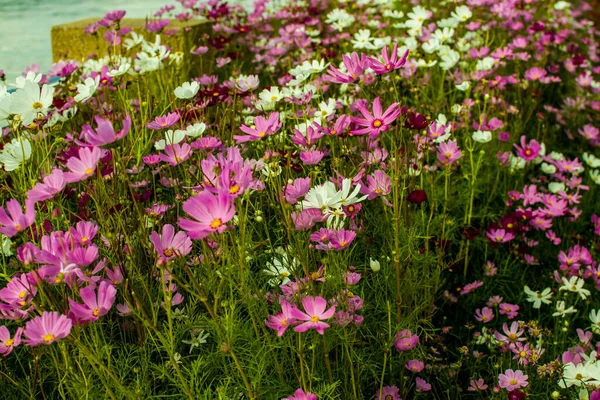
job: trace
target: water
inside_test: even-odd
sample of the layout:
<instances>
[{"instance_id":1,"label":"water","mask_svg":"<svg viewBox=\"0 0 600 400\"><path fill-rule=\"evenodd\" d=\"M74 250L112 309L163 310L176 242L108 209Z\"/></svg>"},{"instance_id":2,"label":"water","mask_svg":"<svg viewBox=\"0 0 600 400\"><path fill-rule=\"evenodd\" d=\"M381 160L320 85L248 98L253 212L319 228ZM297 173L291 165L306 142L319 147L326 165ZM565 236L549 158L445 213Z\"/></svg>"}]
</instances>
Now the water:
<instances>
[{"instance_id":1,"label":"water","mask_svg":"<svg viewBox=\"0 0 600 400\"><path fill-rule=\"evenodd\" d=\"M8 79L13 79L21 73L25 67L35 63L40 65L40 72L46 72L52 65L50 32L51 26L91 17L100 19L108 12L113 10L122 9L127 11L126 17L141 18L151 15L167 3L182 7L173 0L24 0L0 0L0 69L4 69Z\"/></svg>"}]
</instances>

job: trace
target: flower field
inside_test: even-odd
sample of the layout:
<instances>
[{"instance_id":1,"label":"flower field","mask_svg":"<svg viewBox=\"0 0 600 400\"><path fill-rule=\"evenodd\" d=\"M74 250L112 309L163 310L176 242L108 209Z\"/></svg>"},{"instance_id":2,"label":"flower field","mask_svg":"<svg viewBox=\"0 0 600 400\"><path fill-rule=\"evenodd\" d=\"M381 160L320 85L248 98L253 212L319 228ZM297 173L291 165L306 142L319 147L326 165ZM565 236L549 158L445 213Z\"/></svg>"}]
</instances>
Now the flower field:
<instances>
[{"instance_id":1,"label":"flower field","mask_svg":"<svg viewBox=\"0 0 600 400\"><path fill-rule=\"evenodd\" d=\"M102 44L108 55L56 62L49 72L30 66L15 81L0 74L0 388L6 399L320 399L582 399L600 400L600 68L599 32L592 19L594 8L583 1L489 0L392 2L388 0L256 2L248 9L218 1L178 0L155 14L141 34L126 26L125 11L114 11L84 29ZM213 31L184 53L164 45L166 36L187 34L168 27L173 20L207 20Z\"/></svg>"}]
</instances>

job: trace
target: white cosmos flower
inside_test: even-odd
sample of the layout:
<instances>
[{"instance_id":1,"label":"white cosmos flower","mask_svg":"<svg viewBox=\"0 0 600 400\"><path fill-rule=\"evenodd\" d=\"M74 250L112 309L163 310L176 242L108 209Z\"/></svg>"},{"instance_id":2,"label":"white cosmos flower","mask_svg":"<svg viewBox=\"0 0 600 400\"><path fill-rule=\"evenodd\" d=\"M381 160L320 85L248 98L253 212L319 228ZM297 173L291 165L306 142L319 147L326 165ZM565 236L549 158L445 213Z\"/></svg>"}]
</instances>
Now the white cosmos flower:
<instances>
[{"instance_id":1,"label":"white cosmos flower","mask_svg":"<svg viewBox=\"0 0 600 400\"><path fill-rule=\"evenodd\" d=\"M107 75L111 77L115 77L123 75L128 72L131 68L131 63L127 61L124 61L123 63L119 65L117 69L111 69L113 70L107 72Z\"/></svg>"},{"instance_id":2,"label":"white cosmos flower","mask_svg":"<svg viewBox=\"0 0 600 400\"><path fill-rule=\"evenodd\" d=\"M33 123L34 119L41 115L46 116L53 100L54 88L47 85L43 85L41 91L38 84L30 81L26 81L24 87L12 94L12 102L10 110L12 114L16 114L21 116L20 119L24 125L29 125Z\"/></svg>"},{"instance_id":3,"label":"white cosmos flower","mask_svg":"<svg viewBox=\"0 0 600 400\"><path fill-rule=\"evenodd\" d=\"M574 385L579 387L591 378L584 363L580 363L576 365L570 362L564 366L563 373L563 377L558 383L561 388L568 388Z\"/></svg>"},{"instance_id":4,"label":"white cosmos flower","mask_svg":"<svg viewBox=\"0 0 600 400\"><path fill-rule=\"evenodd\" d=\"M162 139L156 142L154 146L157 150L164 150L166 145L171 145L179 143L186 137L186 131L178 130L172 131L174 130L168 130L165 134L165 139Z\"/></svg>"},{"instance_id":5,"label":"white cosmos flower","mask_svg":"<svg viewBox=\"0 0 600 400\"><path fill-rule=\"evenodd\" d=\"M258 77L255 75L250 75L248 76L242 75L237 78L235 86L240 92L244 92L251 91L257 88L260 82Z\"/></svg>"},{"instance_id":6,"label":"white cosmos flower","mask_svg":"<svg viewBox=\"0 0 600 400\"><path fill-rule=\"evenodd\" d=\"M96 91L99 85L100 81L100 76L96 76L96 78L92 78L90 77L86 78L83 84L77 84L78 94L74 98L75 101L80 102L84 102L91 98Z\"/></svg>"},{"instance_id":7,"label":"white cosmos flower","mask_svg":"<svg viewBox=\"0 0 600 400\"><path fill-rule=\"evenodd\" d=\"M597 157L592 154L585 152L587 153L583 153L582 157L587 164L592 168L599 168L600 166L600 158Z\"/></svg>"},{"instance_id":8,"label":"white cosmos flower","mask_svg":"<svg viewBox=\"0 0 600 400\"><path fill-rule=\"evenodd\" d=\"M269 89L264 89L259 95L259 99L263 101L264 102L276 102L280 100L284 97L283 95L277 86L274 86Z\"/></svg>"},{"instance_id":9,"label":"white cosmos flower","mask_svg":"<svg viewBox=\"0 0 600 400\"><path fill-rule=\"evenodd\" d=\"M11 239L5 235L4 234L0 234L0 254L1 254L8 257L12 255L11 247L12 243Z\"/></svg>"},{"instance_id":10,"label":"white cosmos flower","mask_svg":"<svg viewBox=\"0 0 600 400\"><path fill-rule=\"evenodd\" d=\"M468 90L471 86L471 85L470 81L465 81L458 85L455 85L456 89L461 90L459 91L464 91Z\"/></svg>"},{"instance_id":11,"label":"white cosmos flower","mask_svg":"<svg viewBox=\"0 0 600 400\"><path fill-rule=\"evenodd\" d=\"M276 286L281 284L285 285L290 281L289 276L291 276L290 268L295 269L299 265L299 261L295 258L292 257L280 247L275 252L279 255L272 258L271 261L266 263L266 268L262 271L273 277L269 281L270 286Z\"/></svg>"},{"instance_id":12,"label":"white cosmos flower","mask_svg":"<svg viewBox=\"0 0 600 400\"><path fill-rule=\"evenodd\" d=\"M578 293L584 301L591 293L589 290L582 288L585 283L584 279L577 276L573 276L568 279L566 277L562 277L563 286L559 287L559 291L564 291L564 290L576 293Z\"/></svg>"},{"instance_id":13,"label":"white cosmos flower","mask_svg":"<svg viewBox=\"0 0 600 400\"><path fill-rule=\"evenodd\" d=\"M0 162L6 171L12 171L17 169L31 156L32 148L31 144L28 139L22 138L20 139L14 138L11 142L5 145L3 150L0 154Z\"/></svg>"},{"instance_id":14,"label":"white cosmos flower","mask_svg":"<svg viewBox=\"0 0 600 400\"><path fill-rule=\"evenodd\" d=\"M442 69L447 70L453 67L457 64L460 59L460 54L453 50L449 49L442 55L440 55L441 61L440 65Z\"/></svg>"},{"instance_id":15,"label":"white cosmos flower","mask_svg":"<svg viewBox=\"0 0 600 400\"><path fill-rule=\"evenodd\" d=\"M589 174L592 180L595 184L600 185L600 171L598 170L591 170L590 169Z\"/></svg>"},{"instance_id":16,"label":"white cosmos flower","mask_svg":"<svg viewBox=\"0 0 600 400\"><path fill-rule=\"evenodd\" d=\"M473 133L472 138L475 141L479 143L486 143L491 141L492 137L492 135L490 131L484 131L478 130Z\"/></svg>"},{"instance_id":17,"label":"white cosmos flower","mask_svg":"<svg viewBox=\"0 0 600 400\"><path fill-rule=\"evenodd\" d=\"M144 38L142 35L138 35L136 32L132 31L130 33L131 38L128 38L124 40L124 45L127 50L129 50L145 42Z\"/></svg>"},{"instance_id":18,"label":"white cosmos flower","mask_svg":"<svg viewBox=\"0 0 600 400\"><path fill-rule=\"evenodd\" d=\"M353 47L356 49L371 49L373 45L372 41L371 32L369 29L361 29L356 33L354 35L354 40L352 40Z\"/></svg>"},{"instance_id":19,"label":"white cosmos flower","mask_svg":"<svg viewBox=\"0 0 600 400\"><path fill-rule=\"evenodd\" d=\"M540 166L543 172L550 175L556 173L557 169L554 165L543 162Z\"/></svg>"},{"instance_id":20,"label":"white cosmos flower","mask_svg":"<svg viewBox=\"0 0 600 400\"><path fill-rule=\"evenodd\" d=\"M482 59L477 61L475 69L481 71L486 71L491 69L494 67L496 60L491 57L486 57Z\"/></svg>"},{"instance_id":21,"label":"white cosmos flower","mask_svg":"<svg viewBox=\"0 0 600 400\"><path fill-rule=\"evenodd\" d=\"M472 13L468 6L463 5L458 7L457 7L454 12L451 13L451 17L456 20L460 22L462 22L466 21L472 17Z\"/></svg>"},{"instance_id":22,"label":"white cosmos flower","mask_svg":"<svg viewBox=\"0 0 600 400\"><path fill-rule=\"evenodd\" d=\"M12 96L5 91L4 90L4 94L2 90L3 86L0 82L0 129L5 127L9 125L8 116L9 116L12 102Z\"/></svg>"},{"instance_id":23,"label":"white cosmos flower","mask_svg":"<svg viewBox=\"0 0 600 400\"><path fill-rule=\"evenodd\" d=\"M548 188L551 193L557 193L565 190L565 184L561 182L552 182L548 184Z\"/></svg>"},{"instance_id":24,"label":"white cosmos flower","mask_svg":"<svg viewBox=\"0 0 600 400\"><path fill-rule=\"evenodd\" d=\"M184 82L181 86L177 87L174 91L175 96L180 99L189 99L194 97L198 93L200 86L195 80L191 82Z\"/></svg>"},{"instance_id":25,"label":"white cosmos flower","mask_svg":"<svg viewBox=\"0 0 600 400\"><path fill-rule=\"evenodd\" d=\"M544 289L541 293L538 291L532 291L528 286L524 286L524 293L528 296L526 300L529 302L533 302L533 308L539 309L542 303L547 304L551 304L550 300L552 296L551 288Z\"/></svg>"},{"instance_id":26,"label":"white cosmos flower","mask_svg":"<svg viewBox=\"0 0 600 400\"><path fill-rule=\"evenodd\" d=\"M193 138L198 137L202 135L206 129L206 124L202 123L197 123L192 125L191 125L186 128L185 133L188 136Z\"/></svg>"},{"instance_id":27,"label":"white cosmos flower","mask_svg":"<svg viewBox=\"0 0 600 400\"><path fill-rule=\"evenodd\" d=\"M33 71L29 71L26 75L27 76L20 76L15 79L15 83L11 84L10 85L10 86L21 89L24 88L26 83L29 82L37 83L38 85L42 78L42 74L39 74Z\"/></svg>"},{"instance_id":28,"label":"white cosmos flower","mask_svg":"<svg viewBox=\"0 0 600 400\"><path fill-rule=\"evenodd\" d=\"M556 306L556 312L553 313L552 316L557 317L559 316L563 318L568 314L572 314L577 312L577 310L572 306L566 308L566 305L564 301L557 301Z\"/></svg>"}]
</instances>

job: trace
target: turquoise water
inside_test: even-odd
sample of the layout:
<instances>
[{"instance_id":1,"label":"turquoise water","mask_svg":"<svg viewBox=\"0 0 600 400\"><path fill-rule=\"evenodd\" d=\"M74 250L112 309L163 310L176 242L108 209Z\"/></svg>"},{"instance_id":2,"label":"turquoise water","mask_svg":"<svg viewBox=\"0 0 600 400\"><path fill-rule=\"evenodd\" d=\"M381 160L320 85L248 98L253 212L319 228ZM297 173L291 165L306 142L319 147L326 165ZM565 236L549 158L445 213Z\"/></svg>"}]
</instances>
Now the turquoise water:
<instances>
[{"instance_id":1,"label":"turquoise water","mask_svg":"<svg viewBox=\"0 0 600 400\"><path fill-rule=\"evenodd\" d=\"M25 67L34 63L39 64L41 72L46 72L52 65L51 53L50 30L52 26L85 18L93 17L102 18L106 12L118 9L127 10L127 17L143 18L152 14L168 3L182 7L173 0L26 0L0 0L0 69L4 70L9 79L13 79L21 73Z\"/></svg>"}]
</instances>

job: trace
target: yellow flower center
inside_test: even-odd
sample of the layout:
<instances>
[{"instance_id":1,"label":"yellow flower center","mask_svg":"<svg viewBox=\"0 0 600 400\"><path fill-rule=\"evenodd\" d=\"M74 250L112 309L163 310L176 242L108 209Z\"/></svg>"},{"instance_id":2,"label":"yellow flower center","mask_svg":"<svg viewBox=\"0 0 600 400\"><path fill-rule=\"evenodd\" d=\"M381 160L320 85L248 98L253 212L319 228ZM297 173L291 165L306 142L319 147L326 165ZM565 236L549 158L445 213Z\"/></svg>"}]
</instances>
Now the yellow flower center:
<instances>
[{"instance_id":1,"label":"yellow flower center","mask_svg":"<svg viewBox=\"0 0 600 400\"><path fill-rule=\"evenodd\" d=\"M100 311L99 308L95 308L92 312L92 314L96 317L98 317Z\"/></svg>"},{"instance_id":2,"label":"yellow flower center","mask_svg":"<svg viewBox=\"0 0 600 400\"><path fill-rule=\"evenodd\" d=\"M14 343L14 339L9 339L4 342L5 347L11 347Z\"/></svg>"},{"instance_id":3,"label":"yellow flower center","mask_svg":"<svg viewBox=\"0 0 600 400\"><path fill-rule=\"evenodd\" d=\"M281 325L286 326L287 326L287 319L285 318L281 320Z\"/></svg>"},{"instance_id":4,"label":"yellow flower center","mask_svg":"<svg viewBox=\"0 0 600 400\"><path fill-rule=\"evenodd\" d=\"M54 340L55 336L55 335L49 333L47 334L46 334L42 337L43 341L47 343L51 343Z\"/></svg>"},{"instance_id":5,"label":"yellow flower center","mask_svg":"<svg viewBox=\"0 0 600 400\"><path fill-rule=\"evenodd\" d=\"M21 225L20 224L16 224L15 227L16 230L17 228L17 231L21 231L22 229Z\"/></svg>"},{"instance_id":6,"label":"yellow flower center","mask_svg":"<svg viewBox=\"0 0 600 400\"><path fill-rule=\"evenodd\" d=\"M169 257L173 256L174 252L173 250L169 248L170 249L165 249L163 252L163 253L165 257Z\"/></svg>"},{"instance_id":7,"label":"yellow flower center","mask_svg":"<svg viewBox=\"0 0 600 400\"><path fill-rule=\"evenodd\" d=\"M512 379L508 382L512 385L516 385L518 381L516 379Z\"/></svg>"},{"instance_id":8,"label":"yellow flower center","mask_svg":"<svg viewBox=\"0 0 600 400\"><path fill-rule=\"evenodd\" d=\"M88 175L92 173L93 172L93 168L87 168L84 172L85 175Z\"/></svg>"},{"instance_id":9,"label":"yellow flower center","mask_svg":"<svg viewBox=\"0 0 600 400\"><path fill-rule=\"evenodd\" d=\"M315 323L319 321L319 317L317 316L312 316L311 318L311 322Z\"/></svg>"},{"instance_id":10,"label":"yellow flower center","mask_svg":"<svg viewBox=\"0 0 600 400\"><path fill-rule=\"evenodd\" d=\"M229 190L230 194L235 194L239 192L241 188L240 187L239 185L235 185L231 187L230 188Z\"/></svg>"},{"instance_id":11,"label":"yellow flower center","mask_svg":"<svg viewBox=\"0 0 600 400\"><path fill-rule=\"evenodd\" d=\"M450 158L452 154L450 151L448 151L444 154L446 158Z\"/></svg>"},{"instance_id":12,"label":"yellow flower center","mask_svg":"<svg viewBox=\"0 0 600 400\"><path fill-rule=\"evenodd\" d=\"M40 102L35 102L32 104L32 108L37 109L35 110L41 109L43 108L43 104Z\"/></svg>"},{"instance_id":13,"label":"yellow flower center","mask_svg":"<svg viewBox=\"0 0 600 400\"><path fill-rule=\"evenodd\" d=\"M378 120L376 120L373 122L373 126L376 128L378 128L382 125L382 121Z\"/></svg>"},{"instance_id":14,"label":"yellow flower center","mask_svg":"<svg viewBox=\"0 0 600 400\"><path fill-rule=\"evenodd\" d=\"M320 276L321 275L317 272L313 272L311 275L312 279L315 280L319 278Z\"/></svg>"},{"instance_id":15,"label":"yellow flower center","mask_svg":"<svg viewBox=\"0 0 600 400\"><path fill-rule=\"evenodd\" d=\"M19 293L19 298L22 299L26 296L27 292L24 290Z\"/></svg>"},{"instance_id":16,"label":"yellow flower center","mask_svg":"<svg viewBox=\"0 0 600 400\"><path fill-rule=\"evenodd\" d=\"M222 223L221 219L217 219L219 218L215 219L210 223L210 228L215 229L219 228L222 224Z\"/></svg>"}]
</instances>

